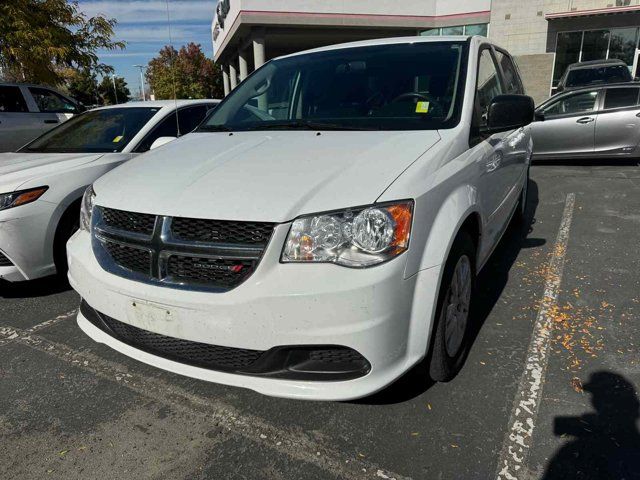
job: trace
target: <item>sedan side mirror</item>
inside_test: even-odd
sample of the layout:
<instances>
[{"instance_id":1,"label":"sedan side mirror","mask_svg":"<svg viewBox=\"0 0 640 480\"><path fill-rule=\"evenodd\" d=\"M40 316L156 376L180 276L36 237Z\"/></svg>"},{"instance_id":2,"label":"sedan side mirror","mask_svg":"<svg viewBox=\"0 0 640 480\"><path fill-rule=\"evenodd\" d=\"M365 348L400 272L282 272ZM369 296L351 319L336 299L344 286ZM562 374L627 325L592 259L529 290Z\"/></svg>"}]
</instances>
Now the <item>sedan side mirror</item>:
<instances>
[{"instance_id":1,"label":"sedan side mirror","mask_svg":"<svg viewBox=\"0 0 640 480\"><path fill-rule=\"evenodd\" d=\"M525 95L499 95L493 99L488 108L486 133L492 134L517 129L529 125L534 119L535 106L532 98Z\"/></svg>"},{"instance_id":2,"label":"sedan side mirror","mask_svg":"<svg viewBox=\"0 0 640 480\"><path fill-rule=\"evenodd\" d=\"M546 118L544 113L540 111L536 111L534 115L535 122L536 121L544 121L545 119Z\"/></svg>"},{"instance_id":3,"label":"sedan side mirror","mask_svg":"<svg viewBox=\"0 0 640 480\"><path fill-rule=\"evenodd\" d=\"M167 136L163 137L158 137L151 145L149 149L150 150L152 150L162 146L176 139L177 137L170 136Z\"/></svg>"}]
</instances>

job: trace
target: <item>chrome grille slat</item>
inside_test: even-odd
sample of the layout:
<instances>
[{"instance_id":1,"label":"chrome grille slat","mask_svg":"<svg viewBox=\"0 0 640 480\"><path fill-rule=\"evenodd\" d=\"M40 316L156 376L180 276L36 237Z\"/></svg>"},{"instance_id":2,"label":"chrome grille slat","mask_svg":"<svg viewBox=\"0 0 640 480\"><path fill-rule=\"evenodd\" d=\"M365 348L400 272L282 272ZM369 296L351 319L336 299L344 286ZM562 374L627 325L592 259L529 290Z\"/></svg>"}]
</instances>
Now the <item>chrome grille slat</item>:
<instances>
[{"instance_id":1,"label":"chrome grille slat","mask_svg":"<svg viewBox=\"0 0 640 480\"><path fill-rule=\"evenodd\" d=\"M152 224L151 215L119 211L114 215L110 209L95 207L92 226L94 251L99 262L104 269L112 273L148 283L184 289L205 290L220 292L234 288L251 276L258 264L270 238L275 224L252 222L240 222L190 219L181 217L153 216L153 227L151 231L142 227ZM148 274L144 274L139 264L140 258L136 259L132 249L149 252ZM177 238L172 225L176 221L180 223L181 238ZM207 225L216 230L208 238L205 231ZM195 221L198 227L189 230L188 221ZM239 232L236 238L233 234L234 228ZM183 232L196 232L192 236Z\"/></svg>"}]
</instances>

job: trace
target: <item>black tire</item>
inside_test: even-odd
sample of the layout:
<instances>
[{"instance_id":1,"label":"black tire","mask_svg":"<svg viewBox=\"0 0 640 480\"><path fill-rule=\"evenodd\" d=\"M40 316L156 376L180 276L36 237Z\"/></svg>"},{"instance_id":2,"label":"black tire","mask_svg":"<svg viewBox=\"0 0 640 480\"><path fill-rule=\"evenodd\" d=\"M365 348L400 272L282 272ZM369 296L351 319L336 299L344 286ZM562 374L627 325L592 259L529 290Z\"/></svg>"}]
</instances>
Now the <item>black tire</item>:
<instances>
[{"instance_id":1,"label":"black tire","mask_svg":"<svg viewBox=\"0 0 640 480\"><path fill-rule=\"evenodd\" d=\"M79 228L80 203L76 203L69 208L63 215L58 225L54 240L54 262L56 267L57 273L60 277L65 278L68 270L68 266L66 250L66 243Z\"/></svg>"},{"instance_id":2,"label":"black tire","mask_svg":"<svg viewBox=\"0 0 640 480\"><path fill-rule=\"evenodd\" d=\"M447 382L453 379L462 368L470 347L470 328L471 322L470 313L474 295L475 283L475 267L476 247L471 235L462 230L458 235L453 245L445 266L439 293L430 353L429 357L429 375L434 381ZM452 338L447 336L447 308L455 296L452 291L452 282L458 266L465 262L462 258L467 258L469 269L469 300L466 307L466 320L463 328L457 330L455 337L461 342L458 348L454 349L451 344L446 343ZM461 313L461 310L452 307L454 311ZM453 345L458 343L454 340Z\"/></svg>"},{"instance_id":3,"label":"black tire","mask_svg":"<svg viewBox=\"0 0 640 480\"><path fill-rule=\"evenodd\" d=\"M529 185L529 172L530 168L528 166L526 174L526 179L524 183L516 209L514 213L514 220L521 223L525 220L526 216L527 203L528 199Z\"/></svg>"}]
</instances>

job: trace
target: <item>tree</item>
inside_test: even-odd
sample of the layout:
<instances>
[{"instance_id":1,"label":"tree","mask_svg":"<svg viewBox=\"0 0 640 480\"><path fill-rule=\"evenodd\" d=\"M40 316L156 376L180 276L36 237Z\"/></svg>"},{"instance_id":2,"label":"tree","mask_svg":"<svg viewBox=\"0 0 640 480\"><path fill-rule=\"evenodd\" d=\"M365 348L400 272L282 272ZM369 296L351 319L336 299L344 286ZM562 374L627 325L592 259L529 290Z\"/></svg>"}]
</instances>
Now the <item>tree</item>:
<instances>
[{"instance_id":1,"label":"tree","mask_svg":"<svg viewBox=\"0 0 640 480\"><path fill-rule=\"evenodd\" d=\"M176 98L220 98L224 95L219 67L203 53L200 44L190 43L177 50L171 46L166 46L160 50L159 55L149 62L146 77L149 84L157 99L174 99L174 88Z\"/></svg>"},{"instance_id":2,"label":"tree","mask_svg":"<svg viewBox=\"0 0 640 480\"><path fill-rule=\"evenodd\" d=\"M128 101L130 94L126 81L121 77L115 77L115 84L116 88L114 93L114 81L112 77L108 76L104 76L98 88L99 95L102 99L104 104L108 105L112 105L120 103L124 103ZM117 102L116 99L116 92L117 94Z\"/></svg>"},{"instance_id":3,"label":"tree","mask_svg":"<svg viewBox=\"0 0 640 480\"><path fill-rule=\"evenodd\" d=\"M124 42L112 41L116 20L99 16L88 18L78 10L78 1L56 0L3 0L0 4L0 68L5 79L59 85L64 82L64 73L68 68L87 69L104 74L112 72L112 68L99 62L97 53L99 49L111 50L124 48Z\"/></svg>"},{"instance_id":4,"label":"tree","mask_svg":"<svg viewBox=\"0 0 640 480\"><path fill-rule=\"evenodd\" d=\"M79 71L74 71L69 74L67 89L70 95L84 105L89 105L100 104L101 100L99 95L97 78L95 74L88 69L84 69Z\"/></svg>"}]
</instances>

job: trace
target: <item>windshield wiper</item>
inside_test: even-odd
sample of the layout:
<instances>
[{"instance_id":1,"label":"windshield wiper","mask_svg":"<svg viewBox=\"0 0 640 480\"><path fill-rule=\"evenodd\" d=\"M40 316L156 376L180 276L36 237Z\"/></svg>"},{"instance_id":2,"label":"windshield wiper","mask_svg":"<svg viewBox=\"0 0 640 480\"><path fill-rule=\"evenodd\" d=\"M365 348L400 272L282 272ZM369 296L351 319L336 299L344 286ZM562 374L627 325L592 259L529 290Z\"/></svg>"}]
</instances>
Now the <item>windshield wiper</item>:
<instances>
[{"instance_id":1,"label":"windshield wiper","mask_svg":"<svg viewBox=\"0 0 640 480\"><path fill-rule=\"evenodd\" d=\"M291 129L314 130L337 130L348 131L361 130L365 131L378 130L378 128L372 128L352 126L330 123L307 121L292 121L290 122L266 123L247 128L247 130L260 130L279 129L286 130Z\"/></svg>"},{"instance_id":2,"label":"windshield wiper","mask_svg":"<svg viewBox=\"0 0 640 480\"><path fill-rule=\"evenodd\" d=\"M198 132L232 132L235 131L231 128L224 125L204 125L197 129Z\"/></svg>"}]
</instances>

